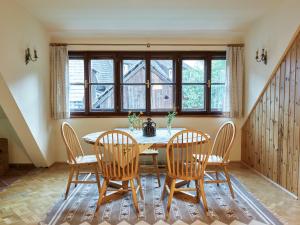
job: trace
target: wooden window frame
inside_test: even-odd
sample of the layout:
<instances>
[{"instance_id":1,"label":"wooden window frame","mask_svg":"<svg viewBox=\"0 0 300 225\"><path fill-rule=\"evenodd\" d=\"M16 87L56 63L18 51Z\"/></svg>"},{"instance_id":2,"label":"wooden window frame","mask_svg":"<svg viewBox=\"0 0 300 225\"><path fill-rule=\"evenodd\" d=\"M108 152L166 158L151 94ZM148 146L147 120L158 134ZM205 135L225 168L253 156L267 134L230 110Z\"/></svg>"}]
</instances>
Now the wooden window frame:
<instances>
[{"instance_id":1,"label":"wooden window frame","mask_svg":"<svg viewBox=\"0 0 300 225\"><path fill-rule=\"evenodd\" d=\"M173 59L173 71L175 79L175 95L174 97L176 110L179 116L211 116L222 117L224 112L218 111L211 111L210 107L211 105L211 90L210 86L211 76L211 61L215 59L226 59L226 51L164 51L160 52L128 51L115 52L109 51L69 51L69 59L84 59L84 80L89 83L90 79L90 70L91 72L90 60L95 59L114 59L114 78L115 84L114 95L115 111L91 111L90 104L90 85L85 85L85 111L71 111L71 118L106 117L126 117L129 112L121 112L121 88L120 81L121 83L122 60L138 58L139 59L145 59L146 65L146 82L149 78L151 82L150 60L155 59ZM182 103L182 82L182 60L187 59L203 59L205 64L206 87L206 95L205 97L206 111L181 111ZM161 112L155 111L151 112L150 107L151 101L150 97L151 87L146 89L146 112L143 113L147 116L164 116L168 113L165 111Z\"/></svg>"}]
</instances>

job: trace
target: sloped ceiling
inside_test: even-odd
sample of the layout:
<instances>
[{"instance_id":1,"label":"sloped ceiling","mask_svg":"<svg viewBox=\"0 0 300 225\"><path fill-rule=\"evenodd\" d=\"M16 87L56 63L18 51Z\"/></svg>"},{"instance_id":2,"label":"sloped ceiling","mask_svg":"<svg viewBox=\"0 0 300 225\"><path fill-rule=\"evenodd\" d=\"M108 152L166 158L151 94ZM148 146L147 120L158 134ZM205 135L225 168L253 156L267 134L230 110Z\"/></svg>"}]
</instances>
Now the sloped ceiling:
<instances>
[{"instance_id":1,"label":"sloped ceiling","mask_svg":"<svg viewBox=\"0 0 300 225\"><path fill-rule=\"evenodd\" d=\"M1 106L0 107L0 120L2 118L6 118L6 116Z\"/></svg>"},{"instance_id":2,"label":"sloped ceiling","mask_svg":"<svg viewBox=\"0 0 300 225\"><path fill-rule=\"evenodd\" d=\"M277 4L280 0L242 0L190 0L186 1L178 0L128 0L124 1L112 0L54 0L50 1L32 0L14 0L37 18L53 36L89 36L93 35L112 36L154 36L165 35L185 37L194 36L211 35L241 34L252 22L260 17Z\"/></svg>"}]
</instances>

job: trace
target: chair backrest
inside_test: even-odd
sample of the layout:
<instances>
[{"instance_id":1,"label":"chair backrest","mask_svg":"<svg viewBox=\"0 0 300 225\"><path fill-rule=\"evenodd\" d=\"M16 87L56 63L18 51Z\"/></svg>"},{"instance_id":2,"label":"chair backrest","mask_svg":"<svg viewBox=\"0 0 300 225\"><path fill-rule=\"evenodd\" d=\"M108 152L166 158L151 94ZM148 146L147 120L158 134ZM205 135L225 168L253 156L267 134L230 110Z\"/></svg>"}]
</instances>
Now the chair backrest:
<instances>
[{"instance_id":1,"label":"chair backrest","mask_svg":"<svg viewBox=\"0 0 300 225\"><path fill-rule=\"evenodd\" d=\"M71 163L76 164L76 158L82 156L84 156L84 153L81 146L77 136L74 130L71 126L71 125L66 122L63 122L61 127L61 131L65 145L66 145L67 154L68 158L68 162Z\"/></svg>"},{"instance_id":2,"label":"chair backrest","mask_svg":"<svg viewBox=\"0 0 300 225\"><path fill-rule=\"evenodd\" d=\"M203 178L206 165L211 152L210 138L204 133L200 131L192 130L184 130L175 134L169 141L167 147L167 155L168 173L171 177L181 179L190 180L194 180L198 179Z\"/></svg>"},{"instance_id":3,"label":"chair backrest","mask_svg":"<svg viewBox=\"0 0 300 225\"><path fill-rule=\"evenodd\" d=\"M227 121L229 122L225 122L219 129L218 132L214 141L213 147L212 154L222 158L224 162L228 161L229 159L231 147L235 137L236 129L234 123L231 121Z\"/></svg>"},{"instance_id":4,"label":"chair backrest","mask_svg":"<svg viewBox=\"0 0 300 225\"><path fill-rule=\"evenodd\" d=\"M116 180L125 180L130 179L136 177L138 172L139 152L139 146L134 138L129 134L125 132L117 130L111 130L113 131L108 131L100 135L97 139L94 145L94 148L99 166L102 172L102 175L106 178Z\"/></svg>"}]
</instances>

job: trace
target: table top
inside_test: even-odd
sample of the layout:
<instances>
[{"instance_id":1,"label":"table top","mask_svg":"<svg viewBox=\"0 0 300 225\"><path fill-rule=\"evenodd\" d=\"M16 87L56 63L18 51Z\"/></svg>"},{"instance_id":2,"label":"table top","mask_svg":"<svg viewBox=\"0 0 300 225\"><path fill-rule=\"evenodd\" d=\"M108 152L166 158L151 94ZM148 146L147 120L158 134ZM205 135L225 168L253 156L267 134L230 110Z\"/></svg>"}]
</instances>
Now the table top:
<instances>
[{"instance_id":1,"label":"table top","mask_svg":"<svg viewBox=\"0 0 300 225\"><path fill-rule=\"evenodd\" d=\"M156 131L156 136L152 137L147 137L143 136L143 132L142 130L138 130L130 131L129 128L117 128L114 130L119 130L124 131L128 133L134 138L135 138L138 143L139 144L143 145L154 144L164 146L166 146L172 136L176 134L176 133L186 129L187 128L172 128L170 134L167 128L157 128ZM106 131L100 131L102 132L97 132L88 134L82 137L82 139L86 142L90 144L94 144L96 140L101 134L105 132ZM206 136L210 137L207 133Z\"/></svg>"}]
</instances>

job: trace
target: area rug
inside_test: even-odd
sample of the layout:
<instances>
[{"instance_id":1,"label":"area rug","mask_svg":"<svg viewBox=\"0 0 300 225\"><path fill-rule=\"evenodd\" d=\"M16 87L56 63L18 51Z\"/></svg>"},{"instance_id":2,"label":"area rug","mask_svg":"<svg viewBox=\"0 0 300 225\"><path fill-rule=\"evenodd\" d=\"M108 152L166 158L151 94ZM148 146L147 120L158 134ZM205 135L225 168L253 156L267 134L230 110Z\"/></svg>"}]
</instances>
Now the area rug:
<instances>
[{"instance_id":1,"label":"area rug","mask_svg":"<svg viewBox=\"0 0 300 225\"><path fill-rule=\"evenodd\" d=\"M73 188L67 200L62 197L48 214L46 219L39 224L55 225L53 224L62 225L92 225L137 224L141 225L148 224L178 224L178 220L182 224L237 224L282 224L279 220L250 194L239 182L235 177L231 177L235 194L235 199L232 199L227 185L206 184L205 189L209 210L209 215L205 214L201 203L197 204L187 202L174 198L171 209L170 219L166 221L165 214L167 197L163 202L160 199L162 187L158 187L158 183L156 177L150 174L142 174L141 177L144 195L144 200L139 199L140 214L137 218L132 202L130 193L121 199L101 206L98 218L94 215L98 194L96 185L92 184L79 185L75 188ZM161 176L162 185L165 177Z\"/></svg>"}]
</instances>

